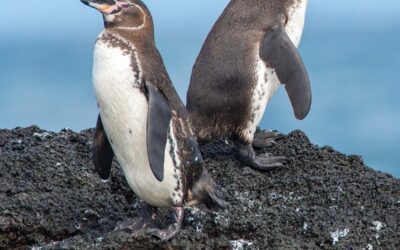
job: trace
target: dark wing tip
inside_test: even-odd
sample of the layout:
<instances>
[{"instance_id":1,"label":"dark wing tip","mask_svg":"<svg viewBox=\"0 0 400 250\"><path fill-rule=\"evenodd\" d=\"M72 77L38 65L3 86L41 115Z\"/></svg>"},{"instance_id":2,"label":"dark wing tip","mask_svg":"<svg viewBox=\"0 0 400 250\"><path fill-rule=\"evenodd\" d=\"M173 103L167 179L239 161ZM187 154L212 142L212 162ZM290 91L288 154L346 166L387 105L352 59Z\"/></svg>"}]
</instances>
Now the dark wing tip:
<instances>
[{"instance_id":1,"label":"dark wing tip","mask_svg":"<svg viewBox=\"0 0 400 250\"><path fill-rule=\"evenodd\" d=\"M211 185L213 186L209 193L207 198L204 202L207 208L214 211L218 210L223 209L227 206L228 203L224 200L222 190L221 192L220 187L216 186L218 185L214 183Z\"/></svg>"},{"instance_id":2,"label":"dark wing tip","mask_svg":"<svg viewBox=\"0 0 400 250\"><path fill-rule=\"evenodd\" d=\"M304 91L304 90L300 93L295 94L290 92L290 90L286 89L290 99L296 119L301 120L305 119L309 113L311 108L312 100L311 90L308 90ZM309 84L306 85L310 86Z\"/></svg>"},{"instance_id":3,"label":"dark wing tip","mask_svg":"<svg viewBox=\"0 0 400 250\"><path fill-rule=\"evenodd\" d=\"M222 209L228 205L224 198L221 189L214 181L207 171L204 167L200 177L197 181L192 189L193 194L196 199L205 205L208 209L216 211L217 210Z\"/></svg>"},{"instance_id":4,"label":"dark wing tip","mask_svg":"<svg viewBox=\"0 0 400 250\"><path fill-rule=\"evenodd\" d=\"M102 181L105 181L109 180L110 176L111 176L111 172L105 173L101 173L98 171L97 171Z\"/></svg>"},{"instance_id":5,"label":"dark wing tip","mask_svg":"<svg viewBox=\"0 0 400 250\"><path fill-rule=\"evenodd\" d=\"M159 159L153 160L155 159L151 158L150 159L151 155L161 155L161 153L159 153L151 152L149 148L148 153L149 151L149 163L153 173L156 179L160 182L162 182L164 179L164 169L163 167L164 161ZM159 167L159 165L162 165L162 167ZM162 154L163 156L163 153Z\"/></svg>"},{"instance_id":6,"label":"dark wing tip","mask_svg":"<svg viewBox=\"0 0 400 250\"><path fill-rule=\"evenodd\" d=\"M99 115L96 126L95 135L93 141L93 163L96 171L99 175L101 179L105 180L109 179L111 173L111 169L114 153L110 143L104 130L102 122Z\"/></svg>"}]
</instances>

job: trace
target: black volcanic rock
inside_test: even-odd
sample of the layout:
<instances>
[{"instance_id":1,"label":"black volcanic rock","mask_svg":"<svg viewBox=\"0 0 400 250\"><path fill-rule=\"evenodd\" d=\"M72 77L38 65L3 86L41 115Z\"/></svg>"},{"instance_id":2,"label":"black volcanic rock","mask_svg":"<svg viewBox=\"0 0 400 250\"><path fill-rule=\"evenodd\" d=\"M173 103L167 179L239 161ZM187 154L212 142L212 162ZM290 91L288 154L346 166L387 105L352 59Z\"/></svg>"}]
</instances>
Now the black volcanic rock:
<instances>
[{"instance_id":1,"label":"black volcanic rock","mask_svg":"<svg viewBox=\"0 0 400 250\"><path fill-rule=\"evenodd\" d=\"M400 249L400 180L366 167L359 156L346 156L327 146L321 148L310 143L305 134L300 131L295 131L279 140L275 146L269 149L272 154L286 156L289 160L284 168L266 173L261 173L244 166L235 159L232 143L221 140L201 148L210 172L223 189L229 205L226 210L216 213L208 211L202 206L187 210L183 229L179 236L164 245L156 239L146 236L132 237L128 232L112 231L119 222L137 217L138 199L128 186L118 165L114 163L111 181L102 183L94 170L91 160L92 130L87 130L77 133L70 130L63 130L59 133L47 132L33 126L28 128L17 128L13 130L0 130L0 249L23 249L35 247L44 249L239 249Z\"/></svg>"}]
</instances>

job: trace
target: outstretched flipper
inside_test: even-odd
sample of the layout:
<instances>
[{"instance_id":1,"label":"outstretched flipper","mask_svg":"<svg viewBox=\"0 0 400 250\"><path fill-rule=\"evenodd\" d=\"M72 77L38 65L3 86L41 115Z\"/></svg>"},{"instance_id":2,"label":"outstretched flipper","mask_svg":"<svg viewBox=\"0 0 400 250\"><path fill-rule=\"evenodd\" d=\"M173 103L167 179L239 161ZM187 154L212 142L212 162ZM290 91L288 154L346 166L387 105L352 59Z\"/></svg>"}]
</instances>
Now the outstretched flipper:
<instances>
[{"instance_id":1,"label":"outstretched flipper","mask_svg":"<svg viewBox=\"0 0 400 250\"><path fill-rule=\"evenodd\" d=\"M151 83L147 83L146 85L148 93L149 103L149 108L147 126L147 143L148 157L151 169L158 181L163 181L164 177L164 159L165 149L167 141L167 136L172 115L172 112L166 99Z\"/></svg>"},{"instance_id":2,"label":"outstretched flipper","mask_svg":"<svg viewBox=\"0 0 400 250\"><path fill-rule=\"evenodd\" d=\"M99 175L102 179L107 180L110 176L112 162L114 155L111 145L104 130L100 115L99 114L97 121L94 139L93 144L93 162L96 170Z\"/></svg>"},{"instance_id":3,"label":"outstretched flipper","mask_svg":"<svg viewBox=\"0 0 400 250\"><path fill-rule=\"evenodd\" d=\"M268 67L274 69L279 80L283 84L285 84L285 88L291 102L296 118L301 120L306 117L310 109L312 99L310 82L307 73L306 69L296 48L288 36L285 31L283 21L280 24L267 30L261 42L260 49L260 58L266 63Z\"/></svg>"}]
</instances>

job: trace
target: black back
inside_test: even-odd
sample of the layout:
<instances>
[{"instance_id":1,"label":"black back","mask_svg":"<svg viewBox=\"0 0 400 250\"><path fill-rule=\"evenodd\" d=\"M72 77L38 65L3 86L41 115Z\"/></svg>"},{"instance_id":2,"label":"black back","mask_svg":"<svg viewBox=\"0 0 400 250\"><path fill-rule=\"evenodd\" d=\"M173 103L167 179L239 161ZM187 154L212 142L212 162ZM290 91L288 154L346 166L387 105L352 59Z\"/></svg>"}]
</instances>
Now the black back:
<instances>
[{"instance_id":1,"label":"black back","mask_svg":"<svg viewBox=\"0 0 400 250\"><path fill-rule=\"evenodd\" d=\"M274 1L260 0L232 0L217 21L210 32L194 64L187 96L187 107L199 138L207 140L220 136L232 136L241 137L241 132L246 129L249 121L254 118L251 109L252 94L257 78L254 60L261 57L260 51L261 43L271 27L278 27L284 29L285 22L282 23L282 17L286 21L288 10L297 1L293 0L278 0ZM299 55L287 52L283 55L295 58ZM301 85L308 85L301 78ZM296 59L295 64L303 64ZM267 64L266 57L261 58ZM304 94L305 98L312 95ZM288 72L283 69L279 72ZM279 38L284 40L284 35ZM307 99L302 103L308 103ZM302 107L303 111L308 109ZM276 44L284 44L280 42Z\"/></svg>"}]
</instances>

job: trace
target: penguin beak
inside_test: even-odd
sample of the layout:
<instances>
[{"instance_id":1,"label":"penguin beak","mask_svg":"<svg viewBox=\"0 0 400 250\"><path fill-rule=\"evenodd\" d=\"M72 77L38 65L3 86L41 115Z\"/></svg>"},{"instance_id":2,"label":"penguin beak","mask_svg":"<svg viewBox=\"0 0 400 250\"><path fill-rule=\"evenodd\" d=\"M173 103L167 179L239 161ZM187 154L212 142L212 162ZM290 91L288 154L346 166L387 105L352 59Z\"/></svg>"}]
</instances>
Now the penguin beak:
<instances>
[{"instance_id":1,"label":"penguin beak","mask_svg":"<svg viewBox=\"0 0 400 250\"><path fill-rule=\"evenodd\" d=\"M127 7L128 5L126 2L110 0L81 0L82 3L88 6L96 9L102 13L105 14L113 14L120 11L123 7Z\"/></svg>"}]
</instances>

